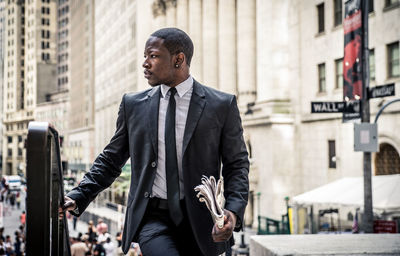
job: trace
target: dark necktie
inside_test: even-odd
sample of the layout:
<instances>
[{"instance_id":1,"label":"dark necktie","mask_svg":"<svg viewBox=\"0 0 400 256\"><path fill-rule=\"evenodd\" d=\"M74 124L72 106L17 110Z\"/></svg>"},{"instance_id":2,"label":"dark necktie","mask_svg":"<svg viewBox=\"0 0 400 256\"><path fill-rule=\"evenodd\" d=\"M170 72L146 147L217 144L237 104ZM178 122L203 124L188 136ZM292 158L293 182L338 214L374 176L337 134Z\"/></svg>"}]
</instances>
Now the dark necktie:
<instances>
[{"instance_id":1,"label":"dark necktie","mask_svg":"<svg viewBox=\"0 0 400 256\"><path fill-rule=\"evenodd\" d=\"M182 211L180 206L179 185L179 180L177 158L176 147L175 124L175 120L176 104L174 96L177 93L176 88L170 88L170 95L169 102L166 115L165 132L166 173L167 189L167 197L170 216L173 221L175 225L179 225L183 219Z\"/></svg>"}]
</instances>

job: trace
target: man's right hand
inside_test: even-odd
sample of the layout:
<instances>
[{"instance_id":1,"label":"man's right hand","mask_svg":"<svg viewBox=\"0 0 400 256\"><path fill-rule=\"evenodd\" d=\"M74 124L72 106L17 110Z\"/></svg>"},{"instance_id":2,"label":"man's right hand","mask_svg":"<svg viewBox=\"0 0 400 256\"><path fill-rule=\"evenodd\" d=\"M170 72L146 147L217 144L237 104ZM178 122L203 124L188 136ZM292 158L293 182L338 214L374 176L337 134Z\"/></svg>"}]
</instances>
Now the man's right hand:
<instances>
[{"instance_id":1,"label":"man's right hand","mask_svg":"<svg viewBox=\"0 0 400 256\"><path fill-rule=\"evenodd\" d=\"M75 200L72 199L66 196L64 198L64 203L63 205L59 207L59 218L63 218L64 212L67 211L72 211L76 208L76 204Z\"/></svg>"}]
</instances>

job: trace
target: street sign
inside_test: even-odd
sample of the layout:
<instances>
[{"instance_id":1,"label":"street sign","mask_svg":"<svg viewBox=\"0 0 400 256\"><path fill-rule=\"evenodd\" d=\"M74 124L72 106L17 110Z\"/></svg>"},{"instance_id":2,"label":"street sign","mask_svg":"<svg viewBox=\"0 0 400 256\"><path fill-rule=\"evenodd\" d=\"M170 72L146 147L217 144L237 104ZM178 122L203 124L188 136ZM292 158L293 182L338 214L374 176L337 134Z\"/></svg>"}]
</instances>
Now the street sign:
<instances>
[{"instance_id":1,"label":"street sign","mask_svg":"<svg viewBox=\"0 0 400 256\"><path fill-rule=\"evenodd\" d=\"M345 104L343 112L343 116L342 118L343 122L354 122L360 119L361 119L361 101L359 100L348 100L350 101L346 101Z\"/></svg>"},{"instance_id":2,"label":"street sign","mask_svg":"<svg viewBox=\"0 0 400 256\"><path fill-rule=\"evenodd\" d=\"M311 102L311 113L338 113L343 112L344 106L345 105L344 102Z\"/></svg>"},{"instance_id":3,"label":"street sign","mask_svg":"<svg viewBox=\"0 0 400 256\"><path fill-rule=\"evenodd\" d=\"M369 89L369 98L374 98L390 96L394 96L395 94L395 84L393 83L389 84L373 87Z\"/></svg>"},{"instance_id":4,"label":"street sign","mask_svg":"<svg viewBox=\"0 0 400 256\"><path fill-rule=\"evenodd\" d=\"M396 221L380 220L374 220L374 233L397 233L397 225Z\"/></svg>"}]
</instances>

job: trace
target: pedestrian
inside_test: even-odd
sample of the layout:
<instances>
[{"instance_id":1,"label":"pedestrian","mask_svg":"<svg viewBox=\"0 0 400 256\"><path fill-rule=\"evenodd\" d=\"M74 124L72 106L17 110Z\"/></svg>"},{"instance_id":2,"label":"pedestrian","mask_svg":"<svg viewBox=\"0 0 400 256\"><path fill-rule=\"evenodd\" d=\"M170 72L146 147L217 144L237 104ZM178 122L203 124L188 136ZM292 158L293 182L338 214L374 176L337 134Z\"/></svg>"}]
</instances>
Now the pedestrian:
<instances>
[{"instance_id":1,"label":"pedestrian","mask_svg":"<svg viewBox=\"0 0 400 256\"><path fill-rule=\"evenodd\" d=\"M18 193L17 191L16 198L17 209L20 209L21 199L19 191Z\"/></svg>"},{"instance_id":2,"label":"pedestrian","mask_svg":"<svg viewBox=\"0 0 400 256\"><path fill-rule=\"evenodd\" d=\"M73 218L73 230L76 230L76 228L78 217L74 215Z\"/></svg>"},{"instance_id":3,"label":"pedestrian","mask_svg":"<svg viewBox=\"0 0 400 256\"><path fill-rule=\"evenodd\" d=\"M235 96L212 89L197 82L190 74L190 67L194 49L192 41L186 33L176 28L165 28L154 32L145 44L143 65L145 77L152 88L142 92L125 94L122 99L119 110L116 132L110 142L96 159L89 172L85 174L80 184L66 195L63 210L67 210L79 216L99 192L109 187L119 175L128 158L132 161L132 173L123 234L122 246L124 253L128 252L131 242L138 242L143 255L218 255L223 253L234 243L232 233L242 228L244 211L247 204L249 187L248 178L249 163L247 150L243 138L243 129ZM225 217L223 228L219 228L215 225L205 205L199 202L194 189L201 181L202 175L219 177L221 168L224 177Z\"/></svg>"},{"instance_id":4,"label":"pedestrian","mask_svg":"<svg viewBox=\"0 0 400 256\"><path fill-rule=\"evenodd\" d=\"M20 216L20 222L23 227L25 226L26 220L26 215L25 211L22 211L21 215Z\"/></svg>"},{"instance_id":5,"label":"pedestrian","mask_svg":"<svg viewBox=\"0 0 400 256\"><path fill-rule=\"evenodd\" d=\"M96 239L94 239L93 244L94 244L93 255L98 256L106 256L106 252L102 244L103 243L101 243Z\"/></svg>"},{"instance_id":6,"label":"pedestrian","mask_svg":"<svg viewBox=\"0 0 400 256\"><path fill-rule=\"evenodd\" d=\"M3 239L1 237L0 239L0 256L6 256L6 250L7 252L6 245L7 244L5 244Z\"/></svg>"},{"instance_id":7,"label":"pedestrian","mask_svg":"<svg viewBox=\"0 0 400 256\"><path fill-rule=\"evenodd\" d=\"M114 244L111 240L111 237L110 236L106 238L106 241L103 245L104 248L106 253L106 256L114 256L115 254L115 249L116 249Z\"/></svg>"},{"instance_id":8,"label":"pedestrian","mask_svg":"<svg viewBox=\"0 0 400 256\"><path fill-rule=\"evenodd\" d=\"M11 255L13 251L12 248L12 244L11 237L8 235L7 234L5 242L6 252L7 255Z\"/></svg>"},{"instance_id":9,"label":"pedestrian","mask_svg":"<svg viewBox=\"0 0 400 256\"><path fill-rule=\"evenodd\" d=\"M86 253L89 249L83 241L78 237L76 238L75 238L74 242L71 246L71 256L85 256Z\"/></svg>"},{"instance_id":10,"label":"pedestrian","mask_svg":"<svg viewBox=\"0 0 400 256\"><path fill-rule=\"evenodd\" d=\"M15 231L15 238L14 247L14 251L16 255L17 256L22 256L22 240L19 232L17 231Z\"/></svg>"},{"instance_id":11,"label":"pedestrian","mask_svg":"<svg viewBox=\"0 0 400 256\"><path fill-rule=\"evenodd\" d=\"M10 194L9 200L11 207L11 209L14 209L16 198L14 193L12 191Z\"/></svg>"},{"instance_id":12,"label":"pedestrian","mask_svg":"<svg viewBox=\"0 0 400 256\"><path fill-rule=\"evenodd\" d=\"M100 234L108 231L108 227L106 223L105 224L102 218L99 218L96 227L97 234L100 235Z\"/></svg>"},{"instance_id":13,"label":"pedestrian","mask_svg":"<svg viewBox=\"0 0 400 256\"><path fill-rule=\"evenodd\" d=\"M95 226L94 228L93 222L91 219L88 223L88 233L87 231L88 237L88 241L92 243L97 236Z\"/></svg>"}]
</instances>

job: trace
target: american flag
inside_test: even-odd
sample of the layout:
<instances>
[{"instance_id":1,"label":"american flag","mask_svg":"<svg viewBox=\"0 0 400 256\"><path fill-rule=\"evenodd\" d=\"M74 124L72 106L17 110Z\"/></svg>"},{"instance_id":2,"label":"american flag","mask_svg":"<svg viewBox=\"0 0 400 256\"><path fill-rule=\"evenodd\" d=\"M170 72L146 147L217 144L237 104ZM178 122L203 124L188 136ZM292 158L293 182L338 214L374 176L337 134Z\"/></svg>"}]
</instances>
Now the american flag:
<instances>
[{"instance_id":1,"label":"american flag","mask_svg":"<svg viewBox=\"0 0 400 256\"><path fill-rule=\"evenodd\" d=\"M358 210L357 212L356 210L355 215L353 222L352 229L352 233L359 233L359 229L358 216Z\"/></svg>"}]
</instances>

